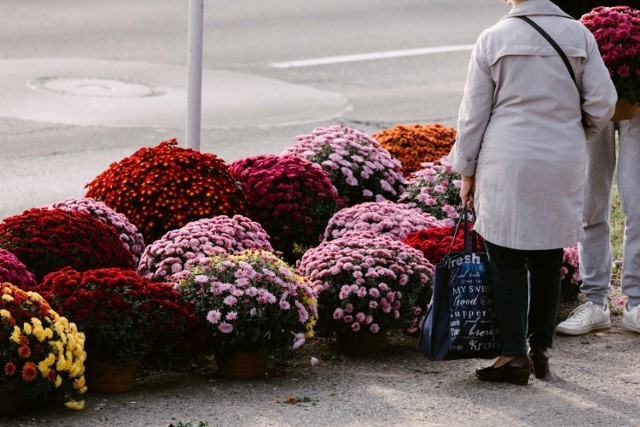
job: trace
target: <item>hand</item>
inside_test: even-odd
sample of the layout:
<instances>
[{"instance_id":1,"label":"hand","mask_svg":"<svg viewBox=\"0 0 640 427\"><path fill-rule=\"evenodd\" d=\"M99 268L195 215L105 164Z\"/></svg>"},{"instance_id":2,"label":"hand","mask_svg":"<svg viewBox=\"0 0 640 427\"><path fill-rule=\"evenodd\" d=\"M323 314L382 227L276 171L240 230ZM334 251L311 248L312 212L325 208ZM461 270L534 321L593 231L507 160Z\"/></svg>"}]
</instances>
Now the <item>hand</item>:
<instances>
[{"instance_id":1,"label":"hand","mask_svg":"<svg viewBox=\"0 0 640 427\"><path fill-rule=\"evenodd\" d=\"M464 205L469 209L473 208L474 195L475 189L475 176L466 176L462 175L462 184L460 190L460 197Z\"/></svg>"}]
</instances>

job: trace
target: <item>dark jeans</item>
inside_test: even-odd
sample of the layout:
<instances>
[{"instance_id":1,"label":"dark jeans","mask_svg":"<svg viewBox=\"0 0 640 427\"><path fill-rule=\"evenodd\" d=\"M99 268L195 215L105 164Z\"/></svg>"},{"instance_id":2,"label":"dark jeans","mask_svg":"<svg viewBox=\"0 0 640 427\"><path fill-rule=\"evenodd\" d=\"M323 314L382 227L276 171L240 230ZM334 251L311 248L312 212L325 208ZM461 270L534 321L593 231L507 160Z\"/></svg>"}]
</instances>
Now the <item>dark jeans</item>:
<instances>
[{"instance_id":1,"label":"dark jeans","mask_svg":"<svg viewBox=\"0 0 640 427\"><path fill-rule=\"evenodd\" d=\"M563 249L541 250L520 250L503 247L484 241L489 259L490 283L497 326L500 332L501 354L506 355L526 355L528 345L539 348L552 346L561 288L560 278L563 255Z\"/></svg>"}]
</instances>

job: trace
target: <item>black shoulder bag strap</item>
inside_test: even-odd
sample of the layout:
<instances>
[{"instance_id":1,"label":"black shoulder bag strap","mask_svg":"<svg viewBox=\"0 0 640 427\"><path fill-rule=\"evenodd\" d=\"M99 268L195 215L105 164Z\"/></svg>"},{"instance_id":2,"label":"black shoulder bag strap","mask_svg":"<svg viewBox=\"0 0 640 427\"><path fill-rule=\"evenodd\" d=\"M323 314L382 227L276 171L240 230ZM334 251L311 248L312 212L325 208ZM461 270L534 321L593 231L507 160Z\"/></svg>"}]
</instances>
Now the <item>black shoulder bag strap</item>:
<instances>
[{"instance_id":1,"label":"black shoulder bag strap","mask_svg":"<svg viewBox=\"0 0 640 427\"><path fill-rule=\"evenodd\" d=\"M549 43L558 53L565 65L579 93L580 91L573 69L566 55L559 45L555 41L552 37L537 24L527 16L515 16L518 18L526 22L539 32ZM582 119L582 123L583 127L587 128L587 123L584 114L581 109ZM581 103L585 101L580 94L580 99Z\"/></svg>"}]
</instances>

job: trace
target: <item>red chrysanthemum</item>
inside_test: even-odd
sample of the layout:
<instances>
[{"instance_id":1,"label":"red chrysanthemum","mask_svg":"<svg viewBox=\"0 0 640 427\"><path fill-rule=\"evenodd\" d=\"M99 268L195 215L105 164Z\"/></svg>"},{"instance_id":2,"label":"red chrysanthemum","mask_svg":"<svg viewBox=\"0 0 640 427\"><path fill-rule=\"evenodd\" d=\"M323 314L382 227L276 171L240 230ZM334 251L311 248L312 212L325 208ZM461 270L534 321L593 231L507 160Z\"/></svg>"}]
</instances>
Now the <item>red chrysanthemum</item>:
<instances>
[{"instance_id":1,"label":"red chrysanthemum","mask_svg":"<svg viewBox=\"0 0 640 427\"><path fill-rule=\"evenodd\" d=\"M184 363L204 345L204 333L200 320L178 291L170 284L153 282L143 278L134 271L112 268L99 269L80 272L66 268L47 275L37 289L55 310L77 324L78 329L86 334L85 346L88 356L94 360L118 362L145 361L157 365L167 366Z\"/></svg>"},{"instance_id":2,"label":"red chrysanthemum","mask_svg":"<svg viewBox=\"0 0 640 427\"><path fill-rule=\"evenodd\" d=\"M8 362L7 364L6 362L4 369L5 373L7 376L11 376L14 375L16 371L16 367L14 363L12 362Z\"/></svg>"},{"instance_id":3,"label":"red chrysanthemum","mask_svg":"<svg viewBox=\"0 0 640 427\"><path fill-rule=\"evenodd\" d=\"M44 209L34 208L0 222L0 246L14 254L40 280L48 273L69 266L81 270L103 267L133 268L133 256L124 246L116 230L88 213L73 212L56 209Z\"/></svg>"},{"instance_id":4,"label":"red chrysanthemum","mask_svg":"<svg viewBox=\"0 0 640 427\"><path fill-rule=\"evenodd\" d=\"M152 243L170 230L179 228L190 222L202 218L223 215L245 214L246 202L243 192L223 161L215 155L178 147L176 139L172 139L161 143L154 148L142 148L130 156L112 165L86 186L88 190L86 196L103 202L115 211L124 214L128 220L138 228L144 237L145 242Z\"/></svg>"},{"instance_id":5,"label":"red chrysanthemum","mask_svg":"<svg viewBox=\"0 0 640 427\"><path fill-rule=\"evenodd\" d=\"M464 247L464 234L460 229L452 246L453 235L456 227L451 226L446 227L423 229L410 233L404 238L403 242L414 248L419 250L424 254L425 258L435 265L440 262L449 251L456 252L462 251ZM477 234L478 248L480 251L484 250L484 240ZM473 226L469 225L470 230L473 230Z\"/></svg>"}]
</instances>

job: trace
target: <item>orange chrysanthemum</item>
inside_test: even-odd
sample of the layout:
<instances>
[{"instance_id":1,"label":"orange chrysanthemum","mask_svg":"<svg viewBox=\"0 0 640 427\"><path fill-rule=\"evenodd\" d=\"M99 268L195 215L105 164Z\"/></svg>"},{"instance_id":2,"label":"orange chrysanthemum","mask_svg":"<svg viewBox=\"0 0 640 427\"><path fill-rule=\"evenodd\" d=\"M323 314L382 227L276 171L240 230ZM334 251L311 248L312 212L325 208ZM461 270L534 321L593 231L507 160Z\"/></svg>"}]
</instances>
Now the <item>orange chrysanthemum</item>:
<instances>
[{"instance_id":1,"label":"orange chrysanthemum","mask_svg":"<svg viewBox=\"0 0 640 427\"><path fill-rule=\"evenodd\" d=\"M21 345L18 350L18 354L23 358L29 358L31 355L31 350L28 345Z\"/></svg>"},{"instance_id":2,"label":"orange chrysanthemum","mask_svg":"<svg viewBox=\"0 0 640 427\"><path fill-rule=\"evenodd\" d=\"M37 374L37 370L36 365L32 362L26 362L22 370L22 377L25 381L29 382L35 380Z\"/></svg>"},{"instance_id":3,"label":"orange chrysanthemum","mask_svg":"<svg viewBox=\"0 0 640 427\"><path fill-rule=\"evenodd\" d=\"M405 176L420 169L423 162L434 162L448 154L455 141L456 135L455 129L446 127L439 123L427 125L416 124L412 125L398 125L372 135L391 155L402 163L402 171Z\"/></svg>"}]
</instances>

